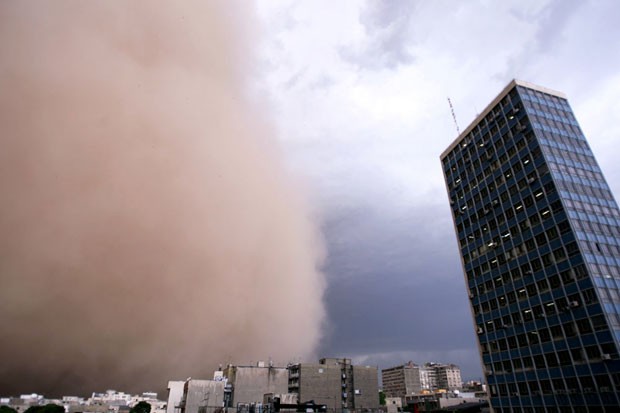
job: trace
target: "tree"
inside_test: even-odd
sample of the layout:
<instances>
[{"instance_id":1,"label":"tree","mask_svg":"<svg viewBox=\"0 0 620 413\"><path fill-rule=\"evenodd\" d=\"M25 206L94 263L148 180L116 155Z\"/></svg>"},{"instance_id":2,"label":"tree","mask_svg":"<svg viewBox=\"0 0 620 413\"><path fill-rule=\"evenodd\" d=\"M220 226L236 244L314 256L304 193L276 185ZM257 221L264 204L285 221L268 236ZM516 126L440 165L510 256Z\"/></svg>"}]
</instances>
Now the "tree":
<instances>
[{"instance_id":1,"label":"tree","mask_svg":"<svg viewBox=\"0 0 620 413\"><path fill-rule=\"evenodd\" d=\"M130 413L150 413L151 409L151 405L147 402L143 401L138 402L135 406L131 408Z\"/></svg>"},{"instance_id":2,"label":"tree","mask_svg":"<svg viewBox=\"0 0 620 413\"><path fill-rule=\"evenodd\" d=\"M9 406L3 405L4 406L0 406L0 413L17 413L17 411Z\"/></svg>"},{"instance_id":3,"label":"tree","mask_svg":"<svg viewBox=\"0 0 620 413\"><path fill-rule=\"evenodd\" d=\"M385 404L386 406L386 397L384 392L382 391L380 391L379 394L380 405L384 406Z\"/></svg>"},{"instance_id":4,"label":"tree","mask_svg":"<svg viewBox=\"0 0 620 413\"><path fill-rule=\"evenodd\" d=\"M65 413L65 411L64 407L59 405L53 404L48 404L43 406L39 405L32 406L27 409L24 413Z\"/></svg>"}]
</instances>

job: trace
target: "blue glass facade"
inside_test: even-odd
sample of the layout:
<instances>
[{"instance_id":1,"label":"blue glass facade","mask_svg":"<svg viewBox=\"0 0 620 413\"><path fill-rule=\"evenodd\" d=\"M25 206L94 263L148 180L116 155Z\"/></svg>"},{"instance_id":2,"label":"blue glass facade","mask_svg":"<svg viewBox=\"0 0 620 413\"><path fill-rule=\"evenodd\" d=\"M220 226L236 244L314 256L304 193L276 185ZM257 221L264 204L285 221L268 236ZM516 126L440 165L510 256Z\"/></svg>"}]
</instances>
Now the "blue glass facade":
<instances>
[{"instance_id":1,"label":"blue glass facade","mask_svg":"<svg viewBox=\"0 0 620 413\"><path fill-rule=\"evenodd\" d=\"M484 372L491 396L491 404L496 412L585 412L620 411L620 211L566 99L562 94L520 81L512 81L443 154L441 158L462 259Z\"/></svg>"}]
</instances>

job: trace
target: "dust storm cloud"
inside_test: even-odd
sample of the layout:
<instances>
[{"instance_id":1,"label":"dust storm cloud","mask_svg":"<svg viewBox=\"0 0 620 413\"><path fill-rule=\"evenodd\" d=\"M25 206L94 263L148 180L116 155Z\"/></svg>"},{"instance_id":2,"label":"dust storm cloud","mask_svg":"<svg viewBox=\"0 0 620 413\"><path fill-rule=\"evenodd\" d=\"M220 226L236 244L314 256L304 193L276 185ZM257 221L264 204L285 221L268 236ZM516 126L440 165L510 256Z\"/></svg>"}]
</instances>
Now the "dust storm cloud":
<instances>
[{"instance_id":1,"label":"dust storm cloud","mask_svg":"<svg viewBox=\"0 0 620 413\"><path fill-rule=\"evenodd\" d=\"M256 101L248 95L246 87L253 74L252 47L256 32L247 2L41 2L30 1L0 3L0 326L0 393L85 394L110 388L132 391L164 388L167 379L208 378L213 367L229 361L246 362L270 357L279 362L312 356L321 332L324 280L319 270L323 249L304 203L286 174L273 141L274 133Z\"/></svg>"}]
</instances>

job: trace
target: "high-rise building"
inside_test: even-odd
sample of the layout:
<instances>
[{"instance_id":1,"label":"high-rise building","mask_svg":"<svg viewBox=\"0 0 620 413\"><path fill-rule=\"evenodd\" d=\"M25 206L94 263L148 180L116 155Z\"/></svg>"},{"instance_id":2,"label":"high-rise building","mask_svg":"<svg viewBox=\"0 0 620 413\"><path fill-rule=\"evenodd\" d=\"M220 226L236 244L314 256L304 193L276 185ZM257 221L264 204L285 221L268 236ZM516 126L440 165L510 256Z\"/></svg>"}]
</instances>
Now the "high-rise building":
<instances>
[{"instance_id":1,"label":"high-rise building","mask_svg":"<svg viewBox=\"0 0 620 413\"><path fill-rule=\"evenodd\" d=\"M404 401L406 397L415 394L419 394L421 391L420 374L420 367L412 362L402 365L382 370L382 386L386 397L395 398L400 398Z\"/></svg>"},{"instance_id":2,"label":"high-rise building","mask_svg":"<svg viewBox=\"0 0 620 413\"><path fill-rule=\"evenodd\" d=\"M620 404L620 211L569 105L563 94L520 81L512 81L457 138L441 156L485 376L489 386L492 406L496 412L534 412L615 411Z\"/></svg>"}]
</instances>

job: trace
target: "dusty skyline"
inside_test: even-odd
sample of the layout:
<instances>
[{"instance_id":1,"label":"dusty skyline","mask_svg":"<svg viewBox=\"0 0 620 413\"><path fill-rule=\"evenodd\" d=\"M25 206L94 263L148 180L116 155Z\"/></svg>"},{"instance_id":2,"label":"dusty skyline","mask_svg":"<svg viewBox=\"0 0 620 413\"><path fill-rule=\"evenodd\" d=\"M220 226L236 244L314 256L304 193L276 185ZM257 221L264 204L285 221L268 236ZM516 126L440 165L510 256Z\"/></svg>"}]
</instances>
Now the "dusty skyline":
<instances>
[{"instance_id":1,"label":"dusty skyline","mask_svg":"<svg viewBox=\"0 0 620 413\"><path fill-rule=\"evenodd\" d=\"M215 60L204 73L217 72L226 79L253 78L236 84L233 106L248 96L275 120L275 130L284 155L279 157L303 184L301 195L318 215L327 246L324 338L319 347L318 356L352 357L355 362L390 367L410 360L452 362L461 365L464 378L481 378L481 367L438 155L457 137L446 97L451 97L461 130L514 77L566 93L579 122L616 197L620 194L620 169L617 162L620 103L620 55L613 53L614 39L620 38L620 27L616 22L620 4L612 0L509 0L501 2L440 0L428 2L406 0L349 2L282 0L255 2L259 18L253 21L249 4L225 7L219 41L204 41L203 12L188 4L181 16L170 12L170 25L179 29L190 15L186 42L170 42L166 52L182 60L223 43L234 58ZM140 61L148 67L157 55L139 39L162 38L161 30L142 30L128 11L117 19L91 18L87 33L99 28L117 39L130 38ZM2 24L1 90L17 81L7 76L5 56L20 56L35 68L39 60L27 55L8 34L11 25ZM165 87L154 73L149 81L131 84L129 91L142 97L161 96ZM160 147L157 169L176 168L164 145ZM14 163L12 153L0 151L2 179L9 179L7 157ZM179 103L180 111L165 116L200 117ZM260 55L257 66L243 56L248 49ZM3 254L10 254L11 236L2 236ZM2 212L21 192L2 198ZM87 63L93 54L84 46L79 51ZM91 65L119 74L98 60ZM92 39L72 37L69 42L89 43ZM157 12L150 10L141 16L149 22ZM158 113L166 114L170 108L164 101ZM61 72L64 61L51 58ZM234 360L246 364L259 356ZM203 99L198 88L191 102ZM1 105L9 105L8 96L0 96ZM0 141L4 151L8 137L4 133ZM177 83L182 64L172 76ZM4 112L3 122L14 119ZM137 76L143 73L124 66ZM141 219L158 215L155 210ZM1 272L2 289L7 285ZM263 28L258 36L254 25ZM116 98L115 105L126 103Z\"/></svg>"}]
</instances>

